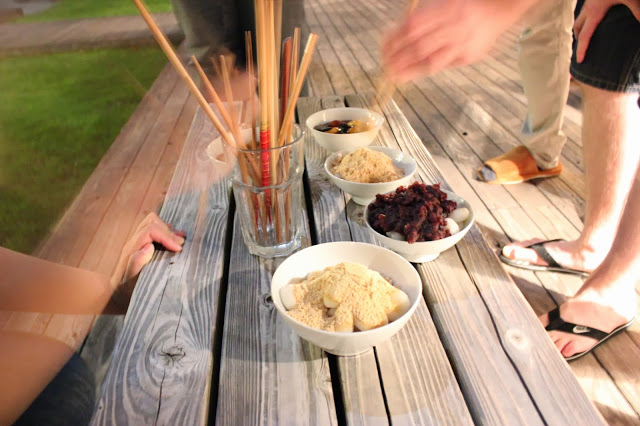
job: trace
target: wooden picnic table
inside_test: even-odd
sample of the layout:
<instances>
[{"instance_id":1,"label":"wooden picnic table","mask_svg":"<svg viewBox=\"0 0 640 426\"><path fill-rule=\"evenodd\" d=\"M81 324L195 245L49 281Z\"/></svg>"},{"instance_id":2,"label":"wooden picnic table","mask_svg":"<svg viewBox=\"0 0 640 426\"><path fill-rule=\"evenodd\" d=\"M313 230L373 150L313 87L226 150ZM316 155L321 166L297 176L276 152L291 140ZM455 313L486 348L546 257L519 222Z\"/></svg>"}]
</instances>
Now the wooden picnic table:
<instances>
[{"instance_id":1,"label":"wooden picnic table","mask_svg":"<svg viewBox=\"0 0 640 426\"><path fill-rule=\"evenodd\" d=\"M217 134L200 109L196 114L161 211L161 217L189 235L182 253L159 252L141 274L107 373L94 418L93 424L202 424L209 421L224 425L287 424L500 424L600 424L604 423L522 296L475 225L460 243L431 262L415 265L423 281L424 299L406 326L390 340L359 356L334 357L295 335L273 306L270 296L270 278L282 259L268 260L250 255L242 240L239 223L233 220L234 207L228 182L212 165L204 152L207 145ZM345 239L376 244L362 223L362 208L329 182L322 167L328 153L305 134L306 173L305 184L306 206L303 246ZM417 178L427 183L442 182L442 187L450 190L423 144L393 101L384 111L386 122L374 144L401 148L418 160ZM297 105L298 123L317 110L339 106L366 106L369 99L362 95L301 99Z\"/></svg>"}]
</instances>

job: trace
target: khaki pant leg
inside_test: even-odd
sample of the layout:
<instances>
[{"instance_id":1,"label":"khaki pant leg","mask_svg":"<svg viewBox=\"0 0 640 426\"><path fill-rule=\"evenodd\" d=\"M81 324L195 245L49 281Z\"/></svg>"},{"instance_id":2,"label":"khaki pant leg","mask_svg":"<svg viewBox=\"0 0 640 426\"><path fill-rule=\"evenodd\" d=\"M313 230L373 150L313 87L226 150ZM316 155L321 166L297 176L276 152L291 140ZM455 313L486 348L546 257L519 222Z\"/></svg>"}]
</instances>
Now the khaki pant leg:
<instances>
[{"instance_id":1,"label":"khaki pant leg","mask_svg":"<svg viewBox=\"0 0 640 426\"><path fill-rule=\"evenodd\" d=\"M552 169L558 164L562 148L567 139L562 131L563 111L569 92L569 68L572 52L572 31L575 0L554 0L546 5L544 10L534 14L519 38L519 65L525 94L528 101L528 111L522 127L523 143L531 152L541 169Z\"/></svg>"}]
</instances>

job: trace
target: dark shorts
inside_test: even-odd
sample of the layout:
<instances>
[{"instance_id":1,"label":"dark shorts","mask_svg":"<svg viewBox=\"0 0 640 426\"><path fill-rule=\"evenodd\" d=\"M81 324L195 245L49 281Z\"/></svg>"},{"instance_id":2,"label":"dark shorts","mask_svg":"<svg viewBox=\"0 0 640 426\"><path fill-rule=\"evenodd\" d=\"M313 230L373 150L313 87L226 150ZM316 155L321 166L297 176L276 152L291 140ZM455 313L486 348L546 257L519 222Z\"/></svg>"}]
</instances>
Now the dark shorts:
<instances>
[{"instance_id":1,"label":"dark shorts","mask_svg":"<svg viewBox=\"0 0 640 426\"><path fill-rule=\"evenodd\" d=\"M575 37L573 43L573 54L571 64L571 74L578 81L594 87L606 90L620 92L640 92L640 23L625 5L616 5L610 9L595 31L590 42L583 62L579 64L575 61L575 55L577 44ZM578 0L575 12L577 18L585 0Z\"/></svg>"}]
</instances>

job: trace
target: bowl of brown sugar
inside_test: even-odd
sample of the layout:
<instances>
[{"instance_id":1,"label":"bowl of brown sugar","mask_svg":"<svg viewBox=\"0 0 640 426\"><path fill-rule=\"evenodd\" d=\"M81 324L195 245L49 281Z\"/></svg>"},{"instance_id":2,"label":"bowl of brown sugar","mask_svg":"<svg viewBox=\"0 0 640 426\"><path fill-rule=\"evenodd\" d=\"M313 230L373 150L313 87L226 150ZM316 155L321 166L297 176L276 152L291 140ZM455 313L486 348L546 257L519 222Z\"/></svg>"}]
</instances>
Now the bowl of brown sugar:
<instances>
[{"instance_id":1,"label":"bowl of brown sugar","mask_svg":"<svg viewBox=\"0 0 640 426\"><path fill-rule=\"evenodd\" d=\"M420 302L422 290L421 280L414 267L399 255L380 246L354 242L334 242L311 246L292 255L281 264L273 275L271 286L271 296L277 310L298 335L332 354L343 356L350 356L362 353L390 338L406 324Z\"/></svg>"},{"instance_id":2,"label":"bowl of brown sugar","mask_svg":"<svg viewBox=\"0 0 640 426\"><path fill-rule=\"evenodd\" d=\"M324 168L331 182L350 195L355 203L362 205L367 205L375 198L376 194L388 192L402 185L406 185L413 181L413 176L417 168L416 161L409 155L397 149L378 146L356 148L355 150L343 150L332 154L325 161Z\"/></svg>"}]
</instances>

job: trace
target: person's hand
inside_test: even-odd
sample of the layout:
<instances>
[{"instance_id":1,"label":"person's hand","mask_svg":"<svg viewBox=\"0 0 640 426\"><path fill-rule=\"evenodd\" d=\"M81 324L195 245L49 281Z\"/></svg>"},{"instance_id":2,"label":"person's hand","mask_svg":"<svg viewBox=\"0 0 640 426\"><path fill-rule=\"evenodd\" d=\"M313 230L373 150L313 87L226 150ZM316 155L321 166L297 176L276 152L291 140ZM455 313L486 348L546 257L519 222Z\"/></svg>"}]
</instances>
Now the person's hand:
<instances>
[{"instance_id":1,"label":"person's hand","mask_svg":"<svg viewBox=\"0 0 640 426\"><path fill-rule=\"evenodd\" d=\"M255 93L257 86L257 81L254 77L253 82L250 78L249 75L246 71L238 70L234 70L229 77L229 79L233 97L235 101L245 100L249 99L252 93ZM210 79L210 80L220 99L224 102L226 101L226 93L222 76L216 76ZM208 92L205 92L208 97Z\"/></svg>"},{"instance_id":2,"label":"person's hand","mask_svg":"<svg viewBox=\"0 0 640 426\"><path fill-rule=\"evenodd\" d=\"M386 35L382 44L384 68L390 78L401 83L423 75L434 74L446 68L468 64L481 59L495 43L498 36L518 20L533 2L529 0L434 0L426 3L409 15L397 28Z\"/></svg>"},{"instance_id":3,"label":"person's hand","mask_svg":"<svg viewBox=\"0 0 640 426\"><path fill-rule=\"evenodd\" d=\"M138 226L132 237L125 243L115 270L111 278L112 285L114 292L112 299L119 311L125 310L136 283L138 276L142 269L151 259L155 250L154 243L160 244L169 251L180 252L185 240L185 231L175 231L154 213L149 213Z\"/></svg>"},{"instance_id":4,"label":"person's hand","mask_svg":"<svg viewBox=\"0 0 640 426\"><path fill-rule=\"evenodd\" d=\"M612 7L618 4L622 4L628 7L638 21L640 21L640 0L586 0L578 16L575 21L573 29L575 37L578 43L576 50L576 61L581 64L583 61L592 36L597 27L604 18L608 10Z\"/></svg>"}]
</instances>

